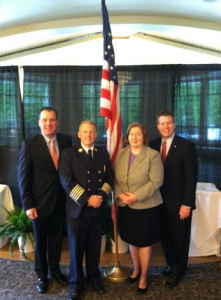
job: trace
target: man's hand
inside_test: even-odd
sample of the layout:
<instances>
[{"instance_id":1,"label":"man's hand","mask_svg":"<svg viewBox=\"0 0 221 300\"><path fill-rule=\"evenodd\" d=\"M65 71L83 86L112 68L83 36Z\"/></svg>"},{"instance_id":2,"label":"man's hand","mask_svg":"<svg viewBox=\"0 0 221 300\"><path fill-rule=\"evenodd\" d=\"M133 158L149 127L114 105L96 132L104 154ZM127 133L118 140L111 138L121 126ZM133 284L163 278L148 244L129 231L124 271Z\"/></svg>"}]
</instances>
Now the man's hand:
<instances>
[{"instance_id":1,"label":"man's hand","mask_svg":"<svg viewBox=\"0 0 221 300\"><path fill-rule=\"evenodd\" d=\"M26 211L27 216L31 219L36 219L38 216L36 208L32 208Z\"/></svg>"},{"instance_id":2,"label":"man's hand","mask_svg":"<svg viewBox=\"0 0 221 300\"><path fill-rule=\"evenodd\" d=\"M92 195L88 200L88 206L91 206L95 208L99 208L101 205L103 201L102 196L96 195Z\"/></svg>"},{"instance_id":3,"label":"man's hand","mask_svg":"<svg viewBox=\"0 0 221 300\"><path fill-rule=\"evenodd\" d=\"M183 220L189 217L191 209L191 208L184 205L181 205L179 213L181 221L182 220Z\"/></svg>"}]
</instances>

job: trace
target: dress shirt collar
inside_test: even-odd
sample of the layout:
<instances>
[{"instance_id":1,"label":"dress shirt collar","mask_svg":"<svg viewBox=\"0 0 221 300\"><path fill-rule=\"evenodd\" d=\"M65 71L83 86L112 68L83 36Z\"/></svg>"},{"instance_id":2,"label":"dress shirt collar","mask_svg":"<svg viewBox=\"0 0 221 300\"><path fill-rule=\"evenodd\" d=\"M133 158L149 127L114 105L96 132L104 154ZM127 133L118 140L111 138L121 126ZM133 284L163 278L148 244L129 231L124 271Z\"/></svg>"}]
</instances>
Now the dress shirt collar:
<instances>
[{"instance_id":1,"label":"dress shirt collar","mask_svg":"<svg viewBox=\"0 0 221 300\"><path fill-rule=\"evenodd\" d=\"M46 136L42 133L42 135L44 138L47 144L50 144L50 140L51 140L50 138ZM57 141L56 134L52 139L52 141L53 139L56 145Z\"/></svg>"},{"instance_id":2,"label":"dress shirt collar","mask_svg":"<svg viewBox=\"0 0 221 300\"><path fill-rule=\"evenodd\" d=\"M167 149L166 154L167 154L173 141L175 134L174 132L173 135L167 139L165 140L162 138L161 143L161 150L162 152L162 148L163 142L166 141L166 151Z\"/></svg>"},{"instance_id":3,"label":"dress shirt collar","mask_svg":"<svg viewBox=\"0 0 221 300\"><path fill-rule=\"evenodd\" d=\"M59 151L60 153L59 148L58 141L56 135L51 139L54 140L55 147L57 152L59 158ZM49 138L43 134L42 135L44 138L46 142L47 146L50 152L50 138Z\"/></svg>"},{"instance_id":4,"label":"dress shirt collar","mask_svg":"<svg viewBox=\"0 0 221 300\"><path fill-rule=\"evenodd\" d=\"M88 154L88 151L90 149L92 150L92 154L94 149L94 145L90 148L85 147L84 145L81 144L81 146L85 151ZM92 155L93 155L93 154Z\"/></svg>"}]
</instances>

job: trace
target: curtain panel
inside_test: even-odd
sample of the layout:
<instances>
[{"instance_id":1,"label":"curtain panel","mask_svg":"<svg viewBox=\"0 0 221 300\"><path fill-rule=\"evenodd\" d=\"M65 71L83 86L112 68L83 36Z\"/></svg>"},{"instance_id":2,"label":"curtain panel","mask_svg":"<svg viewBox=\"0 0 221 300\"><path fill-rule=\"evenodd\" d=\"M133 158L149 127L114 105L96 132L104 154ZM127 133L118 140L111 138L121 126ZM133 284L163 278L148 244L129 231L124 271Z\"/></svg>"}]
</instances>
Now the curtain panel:
<instances>
[{"instance_id":1,"label":"curtain panel","mask_svg":"<svg viewBox=\"0 0 221 300\"><path fill-rule=\"evenodd\" d=\"M220 153L221 147L221 126L220 122L221 108L221 65L149 65L147 66L118 66L119 91L122 120L122 132L124 137L128 124L136 121L144 123L149 131L151 139L158 136L156 124L156 114L159 110L166 109L171 110L175 113L176 127L176 132L180 135L193 141L196 145L199 158L199 176L198 181L215 183L221 189L221 167ZM1 147L9 150L2 150L0 159L4 170L0 170L1 182L7 184L15 190L17 186L16 180L17 170L17 157L22 138L26 138L39 132L38 121L39 110L44 106L53 106L58 110L59 120L59 131L70 134L76 144L78 141L77 134L79 123L83 120L89 119L96 122L98 131L97 143L106 146L105 118L100 118L100 102L101 66L24 66L24 97L22 105L19 91L17 67L0 68L0 105L5 113L0 122L1 141ZM12 81L14 89L10 90L7 83ZM10 171L6 170L6 160ZM11 129L13 133L11 137Z\"/></svg>"},{"instance_id":2,"label":"curtain panel","mask_svg":"<svg viewBox=\"0 0 221 300\"><path fill-rule=\"evenodd\" d=\"M24 122L23 110L21 101L19 84L18 67L11 66L13 67L0 67L0 184L4 184L9 185L14 199L14 204L20 204L17 183L17 173L18 157L22 141L24 137Z\"/></svg>"},{"instance_id":3,"label":"curtain panel","mask_svg":"<svg viewBox=\"0 0 221 300\"><path fill-rule=\"evenodd\" d=\"M192 140L196 145L198 153L199 164L198 181L215 183L218 188L221 189L221 106L221 65L182 65L178 66L177 70L175 86L175 98L174 109L177 125L176 132L185 138Z\"/></svg>"}]
</instances>

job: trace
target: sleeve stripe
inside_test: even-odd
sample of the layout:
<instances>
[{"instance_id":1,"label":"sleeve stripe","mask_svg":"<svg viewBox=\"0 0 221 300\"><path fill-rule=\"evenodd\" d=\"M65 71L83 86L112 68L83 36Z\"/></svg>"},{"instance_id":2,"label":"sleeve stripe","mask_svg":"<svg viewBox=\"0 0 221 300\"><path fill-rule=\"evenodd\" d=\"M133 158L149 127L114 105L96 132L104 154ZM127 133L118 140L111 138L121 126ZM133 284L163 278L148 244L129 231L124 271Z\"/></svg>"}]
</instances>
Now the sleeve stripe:
<instances>
[{"instance_id":1,"label":"sleeve stripe","mask_svg":"<svg viewBox=\"0 0 221 300\"><path fill-rule=\"evenodd\" d=\"M107 194L108 197L111 191L111 187L108 183L104 183L101 189L102 190Z\"/></svg>"},{"instance_id":2,"label":"sleeve stripe","mask_svg":"<svg viewBox=\"0 0 221 300\"><path fill-rule=\"evenodd\" d=\"M69 196L78 204L78 200L84 192L85 191L78 183L72 190Z\"/></svg>"}]
</instances>

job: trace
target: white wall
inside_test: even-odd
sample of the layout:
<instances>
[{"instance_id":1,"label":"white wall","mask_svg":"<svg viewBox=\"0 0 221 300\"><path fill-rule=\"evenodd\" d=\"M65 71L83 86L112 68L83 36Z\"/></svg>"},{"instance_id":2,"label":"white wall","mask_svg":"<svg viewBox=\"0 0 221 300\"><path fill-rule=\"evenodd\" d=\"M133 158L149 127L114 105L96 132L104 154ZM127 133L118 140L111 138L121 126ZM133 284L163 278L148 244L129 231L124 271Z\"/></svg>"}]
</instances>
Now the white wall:
<instances>
[{"instance_id":1,"label":"white wall","mask_svg":"<svg viewBox=\"0 0 221 300\"><path fill-rule=\"evenodd\" d=\"M181 48L152 41L132 36L130 39L115 39L113 40L117 65L137 65L160 64L202 64L221 63L221 57L209 54L205 54L200 52ZM2 61L0 61L0 66L19 65L102 65L103 55L103 38L97 39L72 45L57 49L28 55L23 54L19 57Z\"/></svg>"}]
</instances>

